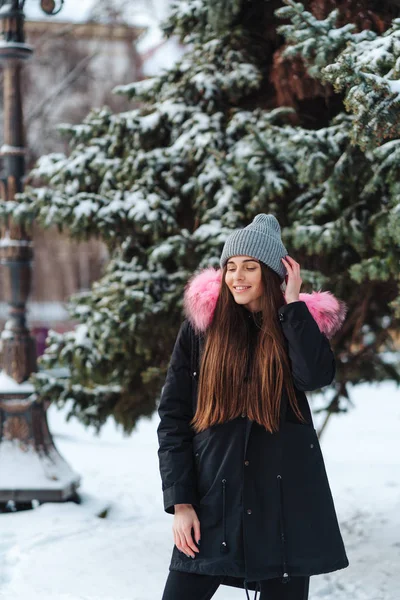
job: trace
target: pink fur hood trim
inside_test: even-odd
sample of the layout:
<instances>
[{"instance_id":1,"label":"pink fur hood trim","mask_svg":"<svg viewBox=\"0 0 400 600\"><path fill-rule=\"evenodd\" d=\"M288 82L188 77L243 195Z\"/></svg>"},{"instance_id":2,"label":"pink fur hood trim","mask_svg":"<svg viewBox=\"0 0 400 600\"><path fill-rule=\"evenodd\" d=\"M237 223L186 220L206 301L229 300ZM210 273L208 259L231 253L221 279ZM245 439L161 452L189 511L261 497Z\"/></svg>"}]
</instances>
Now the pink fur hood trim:
<instances>
[{"instance_id":1,"label":"pink fur hood trim","mask_svg":"<svg viewBox=\"0 0 400 600\"><path fill-rule=\"evenodd\" d=\"M185 287L184 296L184 311L186 317L198 333L206 330L211 323L220 289L222 276L222 270L211 267L207 267L191 277ZM330 291L314 291L310 293L299 293L299 300L304 301L319 327L320 331L330 338L341 328L347 312L347 306L343 301L338 299Z\"/></svg>"}]
</instances>

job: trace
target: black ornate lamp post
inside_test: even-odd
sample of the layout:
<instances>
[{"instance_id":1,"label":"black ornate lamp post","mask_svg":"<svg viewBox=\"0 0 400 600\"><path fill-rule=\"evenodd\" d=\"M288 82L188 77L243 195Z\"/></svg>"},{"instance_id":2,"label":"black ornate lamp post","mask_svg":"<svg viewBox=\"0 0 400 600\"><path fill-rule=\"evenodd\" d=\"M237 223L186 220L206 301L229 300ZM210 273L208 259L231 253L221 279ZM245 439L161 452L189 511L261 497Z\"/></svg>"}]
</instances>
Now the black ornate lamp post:
<instances>
[{"instance_id":1,"label":"black ornate lamp post","mask_svg":"<svg viewBox=\"0 0 400 600\"><path fill-rule=\"evenodd\" d=\"M30 504L34 499L40 502L65 500L76 497L76 490L79 484L79 476L73 472L55 448L47 423L45 407L34 400L33 387L27 380L30 374L37 370L35 344L26 323L26 303L31 289L31 265L33 257L33 245L25 226L10 221L1 227L0 251L5 299L9 306L9 316L0 338L0 352L2 367L0 374L0 503ZM3 201L13 201L16 193L22 191L25 168L25 149L21 89L21 69L23 61L29 58L34 50L24 42L24 0L0 0L0 20L2 27L0 34L0 61L4 77L4 143L0 150L3 169L0 179L0 194ZM63 1L41 0L41 9L48 14L55 14L61 10Z\"/></svg>"}]
</instances>

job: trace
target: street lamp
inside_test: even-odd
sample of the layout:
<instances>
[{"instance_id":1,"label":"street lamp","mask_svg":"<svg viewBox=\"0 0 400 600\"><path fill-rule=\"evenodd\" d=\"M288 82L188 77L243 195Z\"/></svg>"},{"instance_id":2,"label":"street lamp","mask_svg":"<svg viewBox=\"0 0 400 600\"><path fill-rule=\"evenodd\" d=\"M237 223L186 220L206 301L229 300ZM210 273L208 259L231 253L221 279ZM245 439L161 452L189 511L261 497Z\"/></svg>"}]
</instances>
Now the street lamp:
<instances>
[{"instance_id":1,"label":"street lamp","mask_svg":"<svg viewBox=\"0 0 400 600\"><path fill-rule=\"evenodd\" d=\"M54 15L58 14L61 10L63 6L64 2L64 0L60 0L58 3L58 8L56 2L53 1L55 0L41 0L40 4L41 8L46 14L50 15Z\"/></svg>"},{"instance_id":2,"label":"street lamp","mask_svg":"<svg viewBox=\"0 0 400 600\"><path fill-rule=\"evenodd\" d=\"M56 449L47 424L46 407L36 401L33 386L27 381L31 373L37 370L35 342L31 336L26 321L26 303L30 293L33 252L33 243L23 224L17 224L11 219L0 227L0 262L2 269L4 294L9 307L8 319L0 336L0 357L2 369L0 373L0 504L30 505L34 500L41 502L65 500L76 497L80 478L69 466ZM4 142L0 152L3 168L0 177L0 196L3 202L15 201L15 194L22 191L25 168L25 153L21 85L21 64L32 55L33 50L24 40L24 0L0 0L0 20L2 27L0 38L0 61L4 77L3 99L4 103ZM45 14L54 15L61 10L64 0L41 0L40 5Z\"/></svg>"}]
</instances>

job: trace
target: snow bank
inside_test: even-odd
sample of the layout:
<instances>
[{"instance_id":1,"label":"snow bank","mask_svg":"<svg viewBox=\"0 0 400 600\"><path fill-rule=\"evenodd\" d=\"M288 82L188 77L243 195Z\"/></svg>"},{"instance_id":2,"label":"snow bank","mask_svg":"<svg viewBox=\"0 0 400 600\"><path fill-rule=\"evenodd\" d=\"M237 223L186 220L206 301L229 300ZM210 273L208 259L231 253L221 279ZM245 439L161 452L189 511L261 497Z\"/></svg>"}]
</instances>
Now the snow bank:
<instances>
[{"instance_id":1,"label":"snow bank","mask_svg":"<svg viewBox=\"0 0 400 600\"><path fill-rule=\"evenodd\" d=\"M73 420L66 424L63 413L51 406L48 416L57 447L74 470L82 475L82 504L46 504L31 511L0 515L0 599L8 600L160 600L167 573L172 547L172 516L164 513L158 468L156 428L158 423L157 413L150 419L143 418L132 435L125 438L110 420L98 437ZM310 600L398 600L400 596L400 438L399 434L400 416L399 392L393 384L376 386L363 385L353 392L355 407L350 413L332 417L321 444L350 565L346 570L311 578ZM216 600L244 600L244 591L221 586L215 595ZM106 519L98 517L103 512L108 512ZM308 394L314 409L318 406ZM320 415L315 415L316 426Z\"/></svg>"}]
</instances>

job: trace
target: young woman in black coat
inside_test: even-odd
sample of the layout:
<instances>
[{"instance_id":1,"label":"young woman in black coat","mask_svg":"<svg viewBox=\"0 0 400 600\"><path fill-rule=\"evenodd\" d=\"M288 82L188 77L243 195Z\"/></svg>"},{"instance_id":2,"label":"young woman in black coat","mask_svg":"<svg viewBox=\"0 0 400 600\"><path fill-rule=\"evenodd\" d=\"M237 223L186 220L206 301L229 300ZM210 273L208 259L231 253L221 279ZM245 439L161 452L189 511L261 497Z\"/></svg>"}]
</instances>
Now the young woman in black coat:
<instances>
[{"instance_id":1,"label":"young woman in black coat","mask_svg":"<svg viewBox=\"0 0 400 600\"><path fill-rule=\"evenodd\" d=\"M221 269L208 268L192 277L185 289L184 304L186 318L181 325L174 347L159 405L158 451L165 512L174 515L173 530L174 546L162 600L209 600L221 584L244 589L249 600L249 589L261 593L260 600L307 600L310 576L345 568L349 565L340 531L322 454L305 391L317 390L332 383L335 376L335 359L328 340L342 326L347 306L328 292L299 293L302 283L299 264L289 256L282 242L279 223L273 215L258 214L249 226L234 232L226 240L220 260Z\"/></svg>"}]
</instances>

